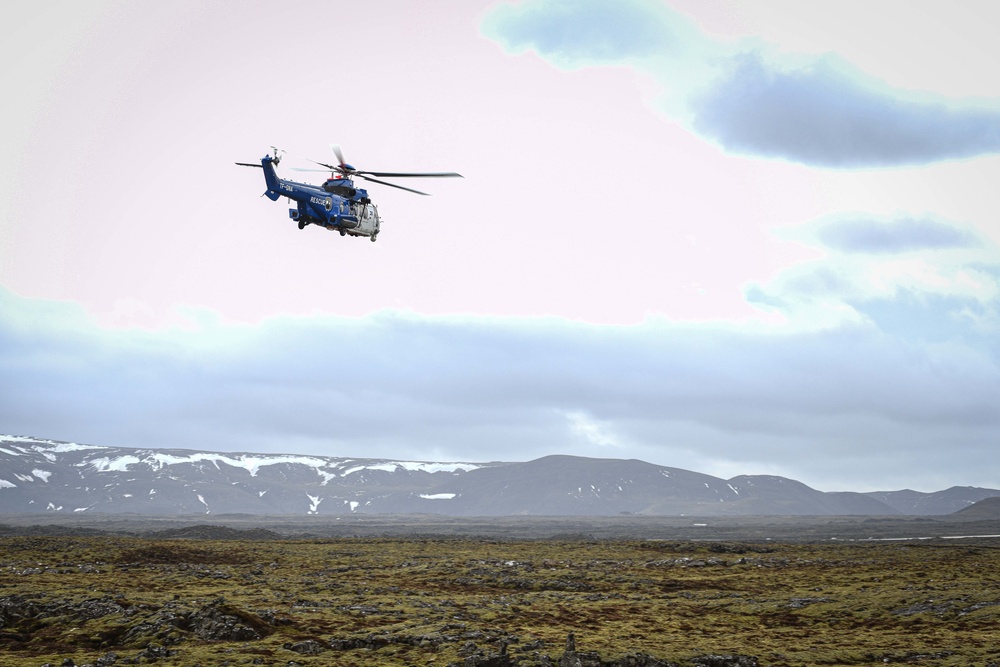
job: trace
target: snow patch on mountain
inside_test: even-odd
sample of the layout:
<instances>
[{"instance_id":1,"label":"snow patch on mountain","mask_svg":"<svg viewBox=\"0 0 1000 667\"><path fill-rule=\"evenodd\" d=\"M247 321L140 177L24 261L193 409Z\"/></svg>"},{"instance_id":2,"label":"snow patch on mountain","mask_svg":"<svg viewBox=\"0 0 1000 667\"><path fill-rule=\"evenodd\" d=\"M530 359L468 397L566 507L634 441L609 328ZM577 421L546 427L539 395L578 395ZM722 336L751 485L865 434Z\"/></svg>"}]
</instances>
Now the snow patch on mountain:
<instances>
[{"instance_id":1,"label":"snow patch on mountain","mask_svg":"<svg viewBox=\"0 0 1000 667\"><path fill-rule=\"evenodd\" d=\"M329 479L337 476L318 470L329 464L327 460L305 456L281 455L241 455L235 456L215 453L195 452L188 455L179 455L151 451L142 456L126 455L113 458L109 457L94 458L76 465L80 467L87 467L96 472L126 472L133 466L144 464L157 471L163 470L165 467L186 464L210 463L220 470L220 462L231 467L245 469L254 478L262 467L283 464L300 464L317 469L318 473Z\"/></svg>"},{"instance_id":2,"label":"snow patch on mountain","mask_svg":"<svg viewBox=\"0 0 1000 667\"><path fill-rule=\"evenodd\" d=\"M431 473L440 472L466 472L483 467L477 464L463 462L441 463L402 461L395 463L395 465L409 471L419 471Z\"/></svg>"},{"instance_id":3,"label":"snow patch on mountain","mask_svg":"<svg viewBox=\"0 0 1000 667\"><path fill-rule=\"evenodd\" d=\"M106 457L98 458L82 463L77 464L78 467L87 467L96 472L126 472L129 465L139 464L140 460L137 456L122 456L113 459Z\"/></svg>"},{"instance_id":4,"label":"snow patch on mountain","mask_svg":"<svg viewBox=\"0 0 1000 667\"><path fill-rule=\"evenodd\" d=\"M22 453L32 450L43 455L53 461L52 453L63 453L75 451L104 449L108 447L92 445L82 445L70 442L65 442L29 437L0 434L0 443L5 443L21 449ZM0 448L3 453L15 455L18 454L5 448ZM31 447L17 447L16 443L22 443Z\"/></svg>"},{"instance_id":5,"label":"snow patch on mountain","mask_svg":"<svg viewBox=\"0 0 1000 667\"><path fill-rule=\"evenodd\" d=\"M319 506L323 499L319 496L315 496L308 494L306 494L310 501L310 507L307 514L317 514Z\"/></svg>"},{"instance_id":6,"label":"snow patch on mountain","mask_svg":"<svg viewBox=\"0 0 1000 667\"><path fill-rule=\"evenodd\" d=\"M478 464L460 462L444 463L401 461L388 461L372 464L360 465L345 469L341 474L346 477L351 474L362 471L375 471L394 472L398 469L414 472L426 472L430 473L443 472L465 472L483 467Z\"/></svg>"}]
</instances>

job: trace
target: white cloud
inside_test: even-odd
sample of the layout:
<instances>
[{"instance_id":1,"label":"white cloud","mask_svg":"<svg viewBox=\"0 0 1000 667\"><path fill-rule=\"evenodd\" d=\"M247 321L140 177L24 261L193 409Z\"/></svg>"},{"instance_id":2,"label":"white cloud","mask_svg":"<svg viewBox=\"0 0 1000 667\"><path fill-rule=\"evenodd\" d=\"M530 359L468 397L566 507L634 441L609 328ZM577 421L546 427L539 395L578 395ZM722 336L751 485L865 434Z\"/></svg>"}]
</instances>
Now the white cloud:
<instances>
[{"instance_id":1,"label":"white cloud","mask_svg":"<svg viewBox=\"0 0 1000 667\"><path fill-rule=\"evenodd\" d=\"M621 448L622 444L612 425L606 421L595 420L584 412L580 411L571 411L566 413L566 418L573 435L582 440L584 445L610 449Z\"/></svg>"},{"instance_id":2,"label":"white cloud","mask_svg":"<svg viewBox=\"0 0 1000 667\"><path fill-rule=\"evenodd\" d=\"M1000 249L995 242L963 226L932 216L914 216L902 213L886 217L853 213L826 216L793 229L782 230L779 235L824 249L819 258L792 266L763 283L747 285L745 292L748 300L762 309L780 313L787 322L814 328L844 323L867 324L905 340L939 341L954 338L974 342L975 347L997 349L990 341L1000 335Z\"/></svg>"}]
</instances>

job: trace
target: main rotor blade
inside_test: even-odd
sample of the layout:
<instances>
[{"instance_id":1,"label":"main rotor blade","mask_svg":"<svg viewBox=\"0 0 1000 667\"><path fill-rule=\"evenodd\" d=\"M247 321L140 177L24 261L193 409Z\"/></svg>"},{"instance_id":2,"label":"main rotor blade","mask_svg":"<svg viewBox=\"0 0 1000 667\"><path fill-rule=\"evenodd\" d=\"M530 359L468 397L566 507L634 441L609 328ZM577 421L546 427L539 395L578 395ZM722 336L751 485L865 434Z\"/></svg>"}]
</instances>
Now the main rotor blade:
<instances>
[{"instance_id":1,"label":"main rotor blade","mask_svg":"<svg viewBox=\"0 0 1000 667\"><path fill-rule=\"evenodd\" d=\"M326 171L335 171L342 172L344 171L341 166L337 165L332 165L320 162L306 158L301 158L318 165L324 167ZM303 170L302 168L297 170Z\"/></svg>"},{"instance_id":2,"label":"main rotor blade","mask_svg":"<svg viewBox=\"0 0 1000 667\"><path fill-rule=\"evenodd\" d=\"M356 174L365 174L382 177L456 177L465 178L461 174L453 172L435 172L423 173L401 172L385 172L363 171L357 171Z\"/></svg>"},{"instance_id":3,"label":"main rotor blade","mask_svg":"<svg viewBox=\"0 0 1000 667\"><path fill-rule=\"evenodd\" d=\"M359 173L355 175L357 175L365 180L400 189L408 191L414 193L426 196L430 196L429 193L422 192L418 190L390 183L366 176Z\"/></svg>"},{"instance_id":4,"label":"main rotor blade","mask_svg":"<svg viewBox=\"0 0 1000 667\"><path fill-rule=\"evenodd\" d=\"M241 166L254 167L258 168L262 168L262 165L258 163L249 163L237 162L234 164Z\"/></svg>"},{"instance_id":5,"label":"main rotor blade","mask_svg":"<svg viewBox=\"0 0 1000 667\"><path fill-rule=\"evenodd\" d=\"M331 149L337 158L341 166L346 166L346 162L342 153L341 148L338 144L330 144Z\"/></svg>"}]
</instances>

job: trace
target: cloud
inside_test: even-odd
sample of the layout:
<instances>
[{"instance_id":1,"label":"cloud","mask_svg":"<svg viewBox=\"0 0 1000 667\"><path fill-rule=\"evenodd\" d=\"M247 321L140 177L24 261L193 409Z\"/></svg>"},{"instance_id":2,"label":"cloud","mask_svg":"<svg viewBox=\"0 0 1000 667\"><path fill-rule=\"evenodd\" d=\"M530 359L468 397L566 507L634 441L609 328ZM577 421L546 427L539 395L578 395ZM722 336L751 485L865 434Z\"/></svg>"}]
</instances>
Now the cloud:
<instances>
[{"instance_id":1,"label":"cloud","mask_svg":"<svg viewBox=\"0 0 1000 667\"><path fill-rule=\"evenodd\" d=\"M486 35L504 44L505 48L515 53L531 50L561 67L573 69L590 64L609 64L654 54L671 47L671 28L663 19L663 12L654 4L640 0L626 0L610 3L593 0L554 0L547 2L528 2L517 5L499 4L484 18L482 30Z\"/></svg>"},{"instance_id":2,"label":"cloud","mask_svg":"<svg viewBox=\"0 0 1000 667\"><path fill-rule=\"evenodd\" d=\"M614 432L613 428L607 423L595 421L583 412L574 411L566 414L566 418L570 428L573 433L587 443L611 449L620 446L619 438Z\"/></svg>"},{"instance_id":3,"label":"cloud","mask_svg":"<svg viewBox=\"0 0 1000 667\"><path fill-rule=\"evenodd\" d=\"M874 325L878 330L902 340L931 342L957 339L1000 356L1000 351L1000 282L1000 251L995 244L966 228L936 217L899 214L889 218L852 213L828 216L782 233L787 237L829 250L822 258L790 267L765 284L751 284L744 289L747 300L761 309L779 313L792 322L811 322L813 326L833 326L846 322Z\"/></svg>"},{"instance_id":4,"label":"cloud","mask_svg":"<svg viewBox=\"0 0 1000 667\"><path fill-rule=\"evenodd\" d=\"M976 247L981 243L972 232L944 222L924 217L905 217L886 221L879 221L869 218L849 218L836 220L823 225L819 231L819 238L828 247L844 252L890 254L917 251Z\"/></svg>"},{"instance_id":5,"label":"cloud","mask_svg":"<svg viewBox=\"0 0 1000 667\"><path fill-rule=\"evenodd\" d=\"M815 166L838 168L877 167L921 164L942 160L972 157L1000 151L1000 110L919 99L867 78L833 56L822 57L803 67L784 70L767 65L759 53L751 52L733 60L727 73L693 101L694 129L731 152L781 158Z\"/></svg>"},{"instance_id":6,"label":"cloud","mask_svg":"<svg viewBox=\"0 0 1000 667\"><path fill-rule=\"evenodd\" d=\"M916 331L925 340L933 342L949 341L959 335L967 338L976 338L979 346L988 349L1000 329L1000 299L984 301L969 296L937 294L904 289L899 289L890 297L857 300L852 304L858 311L877 324L880 330L901 339L912 337ZM1000 347L993 343L996 352L1000 354Z\"/></svg>"},{"instance_id":7,"label":"cloud","mask_svg":"<svg viewBox=\"0 0 1000 667\"><path fill-rule=\"evenodd\" d=\"M627 64L653 77L664 90L658 103L663 111L729 152L779 159L825 168L872 168L922 164L1000 153L1000 105L996 101L978 102L958 101L900 90L869 76L832 54L812 58L785 54L754 41L728 42L707 37L686 17L657 2L639 0L623 3L566 2L562 0L525 0L517 5L499 4L483 18L483 33L516 54L529 49L558 67L569 69L591 66Z\"/></svg>"},{"instance_id":8,"label":"cloud","mask_svg":"<svg viewBox=\"0 0 1000 667\"><path fill-rule=\"evenodd\" d=\"M876 468L865 469L864 457L894 455L905 461L912 486L935 485L925 467L955 483L981 483L1000 472L990 448L1000 421L994 398L1000 391L1000 369L989 351L958 341L936 346L899 338L868 325L846 325L819 331L748 329L651 321L639 326L598 326L557 320L420 317L390 312L355 319L338 317L274 318L254 327L206 321L197 329L106 330L81 319L75 306L33 301L0 291L0 422L6 431L101 444L418 459L527 460L551 453L639 459L711 473L744 464L743 472L784 472L826 489L882 483ZM969 455L943 468L936 461L941 448L957 448ZM846 456L852 461L842 472L832 472Z\"/></svg>"}]
</instances>

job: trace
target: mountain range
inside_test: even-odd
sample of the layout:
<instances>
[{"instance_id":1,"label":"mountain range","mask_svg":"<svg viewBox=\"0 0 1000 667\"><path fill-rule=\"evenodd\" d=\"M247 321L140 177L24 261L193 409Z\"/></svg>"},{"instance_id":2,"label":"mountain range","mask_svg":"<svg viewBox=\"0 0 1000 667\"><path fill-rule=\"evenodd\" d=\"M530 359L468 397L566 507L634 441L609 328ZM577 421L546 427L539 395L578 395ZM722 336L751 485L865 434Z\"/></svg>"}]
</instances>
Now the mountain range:
<instances>
[{"instance_id":1,"label":"mountain range","mask_svg":"<svg viewBox=\"0 0 1000 667\"><path fill-rule=\"evenodd\" d=\"M454 516L576 515L601 516L627 514L665 516L870 515L940 515L958 512L986 498L1000 497L1000 490L958 486L932 493L905 490L878 492L821 492L793 479L766 475L743 475L727 480L692 471L631 460L552 455L526 462L421 462L286 454L228 453L174 449L145 449L89 445L18 436L0 436L0 513L82 513L160 515L183 514L253 514L264 515L435 514Z\"/></svg>"}]
</instances>

